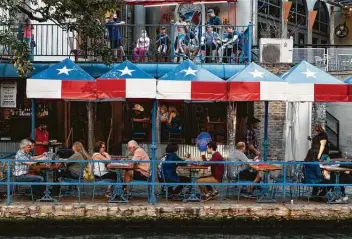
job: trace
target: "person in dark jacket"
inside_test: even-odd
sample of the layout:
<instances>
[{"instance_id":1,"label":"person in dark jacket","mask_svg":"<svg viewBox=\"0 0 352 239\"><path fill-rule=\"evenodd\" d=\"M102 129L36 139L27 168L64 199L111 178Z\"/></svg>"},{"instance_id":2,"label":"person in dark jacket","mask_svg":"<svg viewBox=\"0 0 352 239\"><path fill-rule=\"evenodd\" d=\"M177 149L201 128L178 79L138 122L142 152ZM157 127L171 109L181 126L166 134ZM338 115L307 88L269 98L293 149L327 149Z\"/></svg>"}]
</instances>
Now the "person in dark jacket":
<instances>
[{"instance_id":1,"label":"person in dark jacket","mask_svg":"<svg viewBox=\"0 0 352 239\"><path fill-rule=\"evenodd\" d=\"M180 159L176 153L178 149L178 145L172 143L167 145L166 150L166 154L162 157L162 161L177 161L177 163L160 163L158 167L158 173L159 179L160 181L164 181L168 183L186 183L190 182L190 178L183 176L178 176L176 171L177 167L186 165L181 158ZM184 187L183 185L178 185L175 189L172 187L168 187L168 192L171 197L180 193Z\"/></svg>"},{"instance_id":2,"label":"person in dark jacket","mask_svg":"<svg viewBox=\"0 0 352 239\"><path fill-rule=\"evenodd\" d=\"M329 180L325 180L324 178L319 164L307 164L303 165L303 172L304 178L303 182L306 183L310 184L331 183ZM326 187L319 188L321 187L313 187L312 196L324 196L326 193L330 188L330 187L326 188ZM314 149L310 149L307 154L306 159L305 157L305 162L319 162L316 155L316 151Z\"/></svg>"}]
</instances>

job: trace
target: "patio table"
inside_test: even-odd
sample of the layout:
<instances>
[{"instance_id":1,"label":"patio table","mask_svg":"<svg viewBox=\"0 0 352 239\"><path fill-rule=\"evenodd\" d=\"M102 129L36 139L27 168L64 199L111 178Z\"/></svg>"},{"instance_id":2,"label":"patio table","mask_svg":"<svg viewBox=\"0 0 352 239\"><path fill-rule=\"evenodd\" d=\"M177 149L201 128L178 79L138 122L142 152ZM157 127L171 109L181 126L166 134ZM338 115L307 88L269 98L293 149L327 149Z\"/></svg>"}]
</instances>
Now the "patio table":
<instances>
[{"instance_id":1,"label":"patio table","mask_svg":"<svg viewBox=\"0 0 352 239\"><path fill-rule=\"evenodd\" d=\"M334 186L334 188L332 192L328 192L328 202L329 204L334 203L334 204L339 203L347 203L342 200L343 197L340 186ZM326 166L322 165L324 166L320 166L320 168L326 170L330 172L334 172L335 176L335 184L339 184L340 174L342 172L352 171L352 169L348 168L336 167L330 166ZM334 202L337 200L341 200L341 202Z\"/></svg>"},{"instance_id":2,"label":"patio table","mask_svg":"<svg viewBox=\"0 0 352 239\"><path fill-rule=\"evenodd\" d=\"M190 172L191 183L193 184L196 183L197 177L198 176L197 174L199 170L204 170L208 169L208 166L200 165L190 165L186 166L182 166L178 168L185 170L189 170ZM184 199L184 202L201 202L202 200L201 198L197 196L196 191L196 187L195 185L191 185L190 191L190 195L189 197Z\"/></svg>"},{"instance_id":3,"label":"patio table","mask_svg":"<svg viewBox=\"0 0 352 239\"><path fill-rule=\"evenodd\" d=\"M124 194L123 186L119 183L123 183L123 172L128 170L132 170L133 169L133 165L132 164L124 163L109 163L107 166L108 169L115 172L117 176L116 181L117 184L113 187L112 195L108 202L111 203L127 203L128 201L128 196L127 198Z\"/></svg>"},{"instance_id":4,"label":"patio table","mask_svg":"<svg viewBox=\"0 0 352 239\"><path fill-rule=\"evenodd\" d=\"M264 184L268 183L268 173L272 171L276 171L281 170L281 167L275 166L277 165L265 164L250 164L249 166L253 169L260 172L264 172L264 177L263 182ZM260 203L274 203L277 201L276 200L273 195L270 191L270 187L266 185L265 185L263 186L262 187L260 193L257 197L257 202Z\"/></svg>"},{"instance_id":5,"label":"patio table","mask_svg":"<svg viewBox=\"0 0 352 239\"><path fill-rule=\"evenodd\" d=\"M52 172L58 169L61 165L61 163L48 163L50 164L44 163L40 163L36 165L33 167L37 170L43 171L45 172L46 182L50 181L49 180L49 172ZM44 192L44 196L36 201L43 202L56 202L57 200L51 197L51 193L49 189L49 185L46 185L46 189Z\"/></svg>"}]
</instances>

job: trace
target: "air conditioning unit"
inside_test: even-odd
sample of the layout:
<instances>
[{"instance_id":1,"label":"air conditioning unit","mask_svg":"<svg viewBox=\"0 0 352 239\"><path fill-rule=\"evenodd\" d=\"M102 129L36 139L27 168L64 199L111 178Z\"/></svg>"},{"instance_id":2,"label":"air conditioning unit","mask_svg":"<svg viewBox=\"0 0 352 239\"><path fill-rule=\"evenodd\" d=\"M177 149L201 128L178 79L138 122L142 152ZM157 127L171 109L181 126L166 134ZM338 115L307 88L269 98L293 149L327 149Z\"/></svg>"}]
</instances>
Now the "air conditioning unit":
<instances>
[{"instance_id":1,"label":"air conditioning unit","mask_svg":"<svg viewBox=\"0 0 352 239\"><path fill-rule=\"evenodd\" d=\"M270 38L261 38L260 41L260 62L263 63L292 63L293 49L293 38L291 37L290 39Z\"/></svg>"}]
</instances>

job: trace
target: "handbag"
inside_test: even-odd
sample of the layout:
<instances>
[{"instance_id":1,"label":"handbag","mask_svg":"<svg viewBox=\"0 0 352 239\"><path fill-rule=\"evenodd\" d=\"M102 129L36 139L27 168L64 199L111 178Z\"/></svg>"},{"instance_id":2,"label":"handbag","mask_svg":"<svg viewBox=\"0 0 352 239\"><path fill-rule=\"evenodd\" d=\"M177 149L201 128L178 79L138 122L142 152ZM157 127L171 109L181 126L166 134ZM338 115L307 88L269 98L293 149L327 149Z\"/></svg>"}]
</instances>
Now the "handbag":
<instances>
[{"instance_id":1,"label":"handbag","mask_svg":"<svg viewBox=\"0 0 352 239\"><path fill-rule=\"evenodd\" d=\"M92 166L91 163L88 163L84 170L84 180L87 181L93 181L95 177L92 170Z\"/></svg>"}]
</instances>

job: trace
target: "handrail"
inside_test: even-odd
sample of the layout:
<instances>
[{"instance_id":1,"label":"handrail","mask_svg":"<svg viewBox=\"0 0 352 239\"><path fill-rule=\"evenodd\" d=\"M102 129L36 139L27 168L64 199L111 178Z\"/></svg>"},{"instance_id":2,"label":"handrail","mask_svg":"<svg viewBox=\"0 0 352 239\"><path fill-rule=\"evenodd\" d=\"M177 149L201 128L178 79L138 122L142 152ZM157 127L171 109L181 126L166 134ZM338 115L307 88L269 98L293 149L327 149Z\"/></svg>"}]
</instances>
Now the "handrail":
<instances>
[{"instance_id":1,"label":"handrail","mask_svg":"<svg viewBox=\"0 0 352 239\"><path fill-rule=\"evenodd\" d=\"M330 113L331 112L326 111L327 118L329 117L335 122L336 130L336 131L334 130L330 127L329 127L328 123L326 124L326 128L330 130L334 135L335 133L336 139L336 146L339 150L340 147L339 142L340 126L340 123L338 119Z\"/></svg>"},{"instance_id":2,"label":"handrail","mask_svg":"<svg viewBox=\"0 0 352 239\"><path fill-rule=\"evenodd\" d=\"M340 186L352 186L352 182L338 182L338 177L336 177L337 183L326 183L318 184L310 182L305 183L304 181L300 180L294 182L286 180L286 177L291 175L293 171L287 167L291 165L318 165L323 162L287 161L246 162L234 161L196 161L186 160L184 164L196 164L209 166L218 164L223 165L235 165L237 166L245 164L255 165L259 166L264 164L267 165L279 165L284 177L283 181L278 181L270 182L268 179L268 173L264 173L265 177L264 181L259 184L257 183L245 181L227 181L209 183L205 182L200 184L196 181L182 183L172 182L160 182L156 179L143 182L137 181L129 183L121 182L99 182L99 185L95 181L86 181L80 180L77 182L22 182L13 180L13 177L7 177L7 180L0 182L0 185L7 185L8 203L11 204L11 186L18 185L30 186L35 185L44 185L48 186L57 185L70 185L79 186L88 185L86 186L107 185L115 186L130 185L161 186L174 186L183 185L190 186L211 185L219 187L232 186L256 186L260 185L262 188L269 189L269 186L274 186L283 187L283 195L282 199L285 203L286 197L286 187L290 187L311 186L315 187L320 186L335 186L335 188L340 188ZM64 162L76 162L82 165L90 163L101 163L116 162L116 160L41 160L41 162L53 163ZM181 163L178 161L169 161L157 160L154 158L148 161L144 160L124 160L121 162L132 163L145 163L149 164L156 163L156 165L160 163L166 164ZM8 159L8 154L7 156L0 158L0 162L7 162L7 175L10 175L11 170L11 166L15 162L38 162L38 160L24 160ZM336 195L332 192L327 196L330 197L329 202L336 196L341 195L336 192ZM352 165L352 162L339 162L339 164L346 167ZM301 169L295 168L295 174L299 175L302 173ZM152 173L157 173L157 167L151 167L150 169ZM336 164L336 162L324 162L325 166ZM268 193L265 189L263 193ZM345 171L349 171L349 169L344 169ZM152 203L156 203L154 200Z\"/></svg>"}]
</instances>

